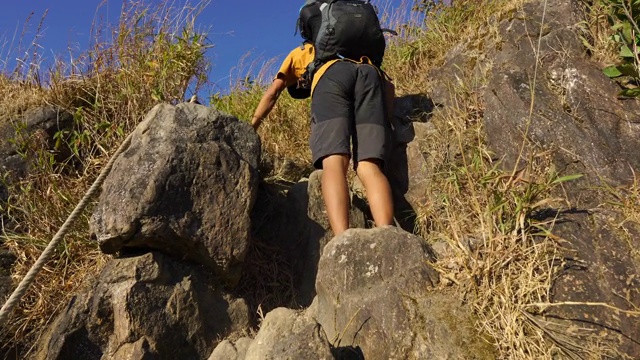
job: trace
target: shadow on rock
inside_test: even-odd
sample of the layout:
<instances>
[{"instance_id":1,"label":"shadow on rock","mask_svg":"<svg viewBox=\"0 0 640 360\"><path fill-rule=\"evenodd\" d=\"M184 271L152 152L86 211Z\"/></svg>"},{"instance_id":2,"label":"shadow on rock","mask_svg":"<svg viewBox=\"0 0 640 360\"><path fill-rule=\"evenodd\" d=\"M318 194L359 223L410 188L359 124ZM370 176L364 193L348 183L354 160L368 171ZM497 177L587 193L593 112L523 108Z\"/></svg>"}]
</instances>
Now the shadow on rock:
<instances>
[{"instance_id":1,"label":"shadow on rock","mask_svg":"<svg viewBox=\"0 0 640 360\"><path fill-rule=\"evenodd\" d=\"M320 185L321 171L314 171L308 178L290 185L262 183L259 188L257 201L252 214L252 222L254 239L253 250L250 255L245 271L246 280L242 282L247 293L242 296L254 299L262 304L262 310L283 306L294 308L309 306L316 294L315 284L318 264L324 247L333 237L325 209ZM351 227L366 228L368 208L365 202L354 194L351 200L350 221ZM243 284L253 283L250 287Z\"/></svg>"},{"instance_id":2,"label":"shadow on rock","mask_svg":"<svg viewBox=\"0 0 640 360\"><path fill-rule=\"evenodd\" d=\"M365 358L361 348L358 346L355 347L351 346L346 346L344 347L337 347L332 349L332 354L336 360L365 360Z\"/></svg>"},{"instance_id":3,"label":"shadow on rock","mask_svg":"<svg viewBox=\"0 0 640 360\"><path fill-rule=\"evenodd\" d=\"M419 159L415 159L410 147L416 147L417 142L422 139L421 133L416 131L415 123L427 123L436 106L431 99L421 94L412 94L396 98L393 116L391 136L389 140L389 149L385 163L385 172L389 180L392 190L394 202L394 215L400 227L405 231L414 232L416 225L416 214L414 206L406 196L411 187L415 187L421 174L414 174L414 168L422 170L420 166L411 166L411 164Z\"/></svg>"}]
</instances>

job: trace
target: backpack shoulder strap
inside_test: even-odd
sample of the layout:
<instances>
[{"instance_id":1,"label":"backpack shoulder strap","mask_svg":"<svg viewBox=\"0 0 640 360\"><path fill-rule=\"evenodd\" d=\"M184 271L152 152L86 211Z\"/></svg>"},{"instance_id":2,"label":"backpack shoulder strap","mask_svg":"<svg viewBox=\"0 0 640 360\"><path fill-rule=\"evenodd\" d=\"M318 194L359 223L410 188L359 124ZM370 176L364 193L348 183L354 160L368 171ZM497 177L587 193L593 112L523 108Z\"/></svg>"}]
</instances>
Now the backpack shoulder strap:
<instances>
[{"instance_id":1,"label":"backpack shoulder strap","mask_svg":"<svg viewBox=\"0 0 640 360\"><path fill-rule=\"evenodd\" d=\"M381 28L382 32L385 33L389 33L395 36L398 36L398 34L395 30L387 28Z\"/></svg>"},{"instance_id":2,"label":"backpack shoulder strap","mask_svg":"<svg viewBox=\"0 0 640 360\"><path fill-rule=\"evenodd\" d=\"M320 68L323 63L323 62L319 60L315 60L310 63L309 63L307 67L307 71L310 77L313 78L313 76L318 69Z\"/></svg>"},{"instance_id":3,"label":"backpack shoulder strap","mask_svg":"<svg viewBox=\"0 0 640 360\"><path fill-rule=\"evenodd\" d=\"M321 21L320 28L318 31L318 39L322 37L325 32L336 23L336 19L332 14L331 9L332 5L339 0L330 0L325 3L323 3L320 7L322 19ZM315 58L321 58L324 56L322 47L316 46L315 51ZM318 45L317 42L313 45ZM313 72L310 73L313 74Z\"/></svg>"}]
</instances>

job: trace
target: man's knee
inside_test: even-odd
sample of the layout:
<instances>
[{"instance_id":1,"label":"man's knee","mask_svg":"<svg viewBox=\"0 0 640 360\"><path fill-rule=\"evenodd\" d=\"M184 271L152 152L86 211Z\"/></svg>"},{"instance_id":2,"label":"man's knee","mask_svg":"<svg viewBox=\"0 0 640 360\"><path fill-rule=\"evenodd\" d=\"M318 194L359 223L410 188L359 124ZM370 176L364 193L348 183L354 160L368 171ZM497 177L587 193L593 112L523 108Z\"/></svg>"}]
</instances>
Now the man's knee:
<instances>
[{"instance_id":1,"label":"man's knee","mask_svg":"<svg viewBox=\"0 0 640 360\"><path fill-rule=\"evenodd\" d=\"M325 157L321 160L323 169L331 171L334 170L338 170L346 172L349 164L350 155L346 154L334 154Z\"/></svg>"},{"instance_id":2,"label":"man's knee","mask_svg":"<svg viewBox=\"0 0 640 360\"><path fill-rule=\"evenodd\" d=\"M380 173L382 171L383 161L380 159L371 158L373 159L368 159L362 160L358 162L356 168L356 172L359 177L366 177Z\"/></svg>"}]
</instances>

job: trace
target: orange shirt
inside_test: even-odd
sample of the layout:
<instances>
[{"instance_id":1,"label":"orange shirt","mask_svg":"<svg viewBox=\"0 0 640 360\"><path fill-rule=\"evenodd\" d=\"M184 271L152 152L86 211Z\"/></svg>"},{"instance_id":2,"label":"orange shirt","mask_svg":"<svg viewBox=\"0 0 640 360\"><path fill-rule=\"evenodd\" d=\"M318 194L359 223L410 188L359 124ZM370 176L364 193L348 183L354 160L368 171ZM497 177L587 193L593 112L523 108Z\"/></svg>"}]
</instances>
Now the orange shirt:
<instances>
[{"instance_id":1,"label":"orange shirt","mask_svg":"<svg viewBox=\"0 0 640 360\"><path fill-rule=\"evenodd\" d=\"M308 64L314 60L315 53L313 45L308 43L306 43L301 46L297 47L289 53L283 62L275 78L284 80L286 88L296 84L298 80L305 72ZM330 66L341 59L334 59L336 60L331 60L320 66L316 71L313 78L311 89L312 94L318 81ZM366 57L362 57L359 62L349 59L344 59L358 63L367 63L371 64L370 60Z\"/></svg>"},{"instance_id":2,"label":"orange shirt","mask_svg":"<svg viewBox=\"0 0 640 360\"><path fill-rule=\"evenodd\" d=\"M307 65L313 61L315 54L313 45L309 44L305 44L302 46L297 47L290 52L283 62L275 78L284 80L286 87L296 84L299 78L303 75L306 70Z\"/></svg>"}]
</instances>

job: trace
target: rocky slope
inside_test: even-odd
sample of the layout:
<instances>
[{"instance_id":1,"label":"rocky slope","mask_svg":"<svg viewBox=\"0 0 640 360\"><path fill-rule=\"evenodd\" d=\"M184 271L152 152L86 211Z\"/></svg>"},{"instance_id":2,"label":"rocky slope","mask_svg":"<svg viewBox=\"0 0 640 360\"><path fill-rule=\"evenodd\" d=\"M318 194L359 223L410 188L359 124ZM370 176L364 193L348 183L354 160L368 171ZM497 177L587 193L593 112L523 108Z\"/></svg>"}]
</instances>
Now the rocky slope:
<instances>
[{"instance_id":1,"label":"rocky slope","mask_svg":"<svg viewBox=\"0 0 640 360\"><path fill-rule=\"evenodd\" d=\"M260 141L249 125L213 109L194 104L157 105L135 132L131 147L121 155L106 183L90 224L102 250L114 255L91 290L74 297L42 339L38 359L361 359L493 359L500 356L495 340L487 336L467 300L470 295L463 283L449 286L435 267L447 257L447 249L433 248L423 239L399 228L368 229L367 205L354 191L351 214L352 229L332 240L321 197L318 171L283 192L259 180ZM553 346L570 350L555 354L589 354L579 343L601 335L614 358L640 357L640 253L640 224L621 225L621 213L599 206L607 201L601 186L630 184L640 169L640 116L638 101L617 99L618 88L591 60L581 41L582 2L569 0L531 1L523 7L523 13L498 22L496 40L487 43L480 56L474 44L459 44L450 53L445 64L431 73L432 92L398 99L398 112L409 112L420 106L434 114L455 106L452 79L474 85L483 102L482 119L488 146L507 171L526 167L541 158L560 174L583 174L580 179L562 188L561 194L571 206L545 209L535 214L540 221L550 220L554 236L562 241L557 272L546 300L559 305L526 314ZM424 179L436 166L422 144L438 140L429 116L414 119L412 141L395 146L388 170L401 220L430 199ZM279 307L263 315L257 334L252 310L259 306L242 289L243 275L252 270L249 249L258 242L282 255L278 264L286 267L293 293ZM10 170L10 155L0 165ZM477 243L469 251L483 251ZM400 224L411 231L411 222Z\"/></svg>"}]
</instances>

